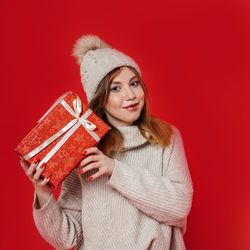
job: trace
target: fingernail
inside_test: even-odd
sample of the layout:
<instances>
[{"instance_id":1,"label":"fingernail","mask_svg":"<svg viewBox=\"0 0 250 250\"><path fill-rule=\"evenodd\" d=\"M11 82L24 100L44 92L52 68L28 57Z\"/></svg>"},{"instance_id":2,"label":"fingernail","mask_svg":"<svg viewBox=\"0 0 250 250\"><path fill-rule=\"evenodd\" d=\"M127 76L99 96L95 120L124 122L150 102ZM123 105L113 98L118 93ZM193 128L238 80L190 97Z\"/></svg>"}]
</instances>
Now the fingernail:
<instances>
[{"instance_id":1,"label":"fingernail","mask_svg":"<svg viewBox=\"0 0 250 250\"><path fill-rule=\"evenodd\" d=\"M88 152L85 150L80 154L83 156Z\"/></svg>"},{"instance_id":2,"label":"fingernail","mask_svg":"<svg viewBox=\"0 0 250 250\"><path fill-rule=\"evenodd\" d=\"M34 165L38 163L40 160L39 159L32 162Z\"/></svg>"},{"instance_id":3,"label":"fingernail","mask_svg":"<svg viewBox=\"0 0 250 250\"><path fill-rule=\"evenodd\" d=\"M82 169L78 171L77 174L80 174L84 172Z\"/></svg>"},{"instance_id":4,"label":"fingernail","mask_svg":"<svg viewBox=\"0 0 250 250\"><path fill-rule=\"evenodd\" d=\"M79 163L76 167L77 169L81 167L81 165Z\"/></svg>"},{"instance_id":5,"label":"fingernail","mask_svg":"<svg viewBox=\"0 0 250 250\"><path fill-rule=\"evenodd\" d=\"M46 165L47 163L44 162L40 167L42 170Z\"/></svg>"},{"instance_id":6,"label":"fingernail","mask_svg":"<svg viewBox=\"0 0 250 250\"><path fill-rule=\"evenodd\" d=\"M93 179L93 177L90 177L86 180L89 181Z\"/></svg>"}]
</instances>

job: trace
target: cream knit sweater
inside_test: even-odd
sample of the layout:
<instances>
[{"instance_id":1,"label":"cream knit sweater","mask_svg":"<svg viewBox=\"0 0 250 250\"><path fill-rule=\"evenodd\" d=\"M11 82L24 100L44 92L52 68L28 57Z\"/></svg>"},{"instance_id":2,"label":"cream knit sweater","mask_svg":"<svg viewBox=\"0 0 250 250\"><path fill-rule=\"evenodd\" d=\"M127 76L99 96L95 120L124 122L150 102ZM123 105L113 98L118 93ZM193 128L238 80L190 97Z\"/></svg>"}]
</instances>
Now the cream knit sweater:
<instances>
[{"instance_id":1,"label":"cream knit sweater","mask_svg":"<svg viewBox=\"0 0 250 250\"><path fill-rule=\"evenodd\" d=\"M56 249L69 249L75 246L75 249L98 250L150 250L154 249L161 250L180 250L185 249L183 235L186 230L187 217L191 208L193 193L193 186L185 154L182 138L178 129L174 126L175 135L171 145L163 149L157 144L148 143L140 132L137 126L118 127L124 137L123 151L114 156L115 162L114 170L110 178L104 175L92 181L86 182L86 178L95 173L95 169L78 176L75 170L64 180L58 201L51 195L47 203L41 208L37 209L37 196L34 192L33 213L35 223L42 237Z\"/></svg>"}]
</instances>

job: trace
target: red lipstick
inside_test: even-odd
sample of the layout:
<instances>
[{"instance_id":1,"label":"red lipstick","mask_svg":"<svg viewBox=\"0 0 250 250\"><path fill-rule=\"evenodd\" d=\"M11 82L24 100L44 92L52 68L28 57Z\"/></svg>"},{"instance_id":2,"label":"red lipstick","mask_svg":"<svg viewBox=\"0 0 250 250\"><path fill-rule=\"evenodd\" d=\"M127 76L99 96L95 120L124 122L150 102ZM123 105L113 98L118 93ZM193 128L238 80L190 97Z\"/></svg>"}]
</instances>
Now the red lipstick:
<instances>
[{"instance_id":1,"label":"red lipstick","mask_svg":"<svg viewBox=\"0 0 250 250\"><path fill-rule=\"evenodd\" d=\"M134 111L138 109L139 103L135 103L137 104L133 104L129 106L128 106L124 108L130 111Z\"/></svg>"}]
</instances>

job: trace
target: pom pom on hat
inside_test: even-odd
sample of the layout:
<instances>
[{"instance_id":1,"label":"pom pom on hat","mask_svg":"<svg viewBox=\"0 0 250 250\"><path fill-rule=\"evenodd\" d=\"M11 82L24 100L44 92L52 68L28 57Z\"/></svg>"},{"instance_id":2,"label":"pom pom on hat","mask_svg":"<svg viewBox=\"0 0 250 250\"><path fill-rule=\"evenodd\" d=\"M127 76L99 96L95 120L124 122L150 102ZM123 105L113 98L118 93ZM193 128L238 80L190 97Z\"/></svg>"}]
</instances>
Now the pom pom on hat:
<instances>
[{"instance_id":1,"label":"pom pom on hat","mask_svg":"<svg viewBox=\"0 0 250 250\"><path fill-rule=\"evenodd\" d=\"M79 65L82 63L83 59L83 58L89 50L94 50L104 48L111 48L111 46L109 45L97 36L95 35L84 35L78 39L75 44L73 50L72 55L76 58Z\"/></svg>"},{"instance_id":2,"label":"pom pom on hat","mask_svg":"<svg viewBox=\"0 0 250 250\"><path fill-rule=\"evenodd\" d=\"M95 35L84 35L78 39L75 44L72 53L73 56L76 57L77 61L80 65L80 69L81 81L87 97L88 103L93 97L99 84L104 77L115 68L123 66L130 66L137 70L137 71L141 76L141 72L139 67L133 59L120 51L113 48L97 36Z\"/></svg>"}]
</instances>

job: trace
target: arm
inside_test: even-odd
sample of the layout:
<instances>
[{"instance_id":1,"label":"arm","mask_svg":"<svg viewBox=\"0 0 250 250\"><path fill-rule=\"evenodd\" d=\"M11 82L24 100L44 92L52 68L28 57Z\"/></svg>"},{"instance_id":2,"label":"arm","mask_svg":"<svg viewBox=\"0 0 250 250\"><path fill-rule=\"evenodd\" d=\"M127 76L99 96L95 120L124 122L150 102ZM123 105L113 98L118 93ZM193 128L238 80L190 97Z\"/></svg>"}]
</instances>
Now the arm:
<instances>
[{"instance_id":1,"label":"arm","mask_svg":"<svg viewBox=\"0 0 250 250\"><path fill-rule=\"evenodd\" d=\"M39 205L36 192L34 194L33 211L33 215L36 226L38 230L44 239L54 247L57 249L69 249L73 247L82 240L81 217L81 186L79 178L73 169L73 172L66 178L62 184L61 192L57 202L53 194L52 193L46 204L41 208L39 208Z\"/></svg>"},{"instance_id":2,"label":"arm","mask_svg":"<svg viewBox=\"0 0 250 250\"><path fill-rule=\"evenodd\" d=\"M193 192L192 183L185 154L181 135L178 129L174 127L175 135L170 154L163 152L163 176L157 176L153 174L148 170L136 167L136 166L131 167L115 159L115 168L107 184L121 193L130 200L131 203L141 211L160 222L179 227L182 227L185 232L186 218L191 208Z\"/></svg>"}]
</instances>

